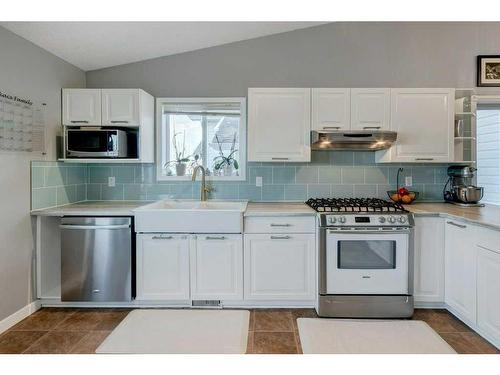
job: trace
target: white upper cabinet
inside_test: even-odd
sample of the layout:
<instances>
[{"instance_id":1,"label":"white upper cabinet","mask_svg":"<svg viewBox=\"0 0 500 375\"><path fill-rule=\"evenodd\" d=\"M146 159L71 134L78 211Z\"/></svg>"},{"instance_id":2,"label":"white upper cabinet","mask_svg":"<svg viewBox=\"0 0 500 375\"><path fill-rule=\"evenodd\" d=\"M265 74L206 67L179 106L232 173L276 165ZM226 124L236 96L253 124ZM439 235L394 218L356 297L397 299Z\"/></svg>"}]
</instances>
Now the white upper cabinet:
<instances>
[{"instance_id":1,"label":"white upper cabinet","mask_svg":"<svg viewBox=\"0 0 500 375\"><path fill-rule=\"evenodd\" d=\"M243 300L243 242L241 234L199 234L191 249L191 296L193 300Z\"/></svg>"},{"instance_id":2,"label":"white upper cabinet","mask_svg":"<svg viewBox=\"0 0 500 375\"><path fill-rule=\"evenodd\" d=\"M445 256L444 219L436 217L415 217L414 245L414 298L417 303L444 303L444 284L445 266L444 262Z\"/></svg>"},{"instance_id":3,"label":"white upper cabinet","mask_svg":"<svg viewBox=\"0 0 500 375\"><path fill-rule=\"evenodd\" d=\"M445 302L458 317L469 324L475 324L476 320L476 252L474 227L459 221L447 219L445 223Z\"/></svg>"},{"instance_id":4,"label":"white upper cabinet","mask_svg":"<svg viewBox=\"0 0 500 375\"><path fill-rule=\"evenodd\" d=\"M350 129L350 93L351 89L347 88L312 88L312 130L345 130Z\"/></svg>"},{"instance_id":5,"label":"white upper cabinet","mask_svg":"<svg viewBox=\"0 0 500 375\"><path fill-rule=\"evenodd\" d=\"M390 130L390 89L386 88L351 88L350 110L351 130Z\"/></svg>"},{"instance_id":6,"label":"white upper cabinet","mask_svg":"<svg viewBox=\"0 0 500 375\"><path fill-rule=\"evenodd\" d=\"M391 130L396 131L398 135L397 142L389 150L377 152L377 162L449 162L454 160L453 153L454 93L454 89L439 89L409 88L407 89L391 89Z\"/></svg>"},{"instance_id":7,"label":"white upper cabinet","mask_svg":"<svg viewBox=\"0 0 500 375\"><path fill-rule=\"evenodd\" d=\"M140 125L140 117L139 113L140 103L140 90L136 89L102 89L102 125L125 126L136 126Z\"/></svg>"},{"instance_id":8,"label":"white upper cabinet","mask_svg":"<svg viewBox=\"0 0 500 375\"><path fill-rule=\"evenodd\" d=\"M76 126L101 126L101 89L62 89L62 121L63 125Z\"/></svg>"},{"instance_id":9,"label":"white upper cabinet","mask_svg":"<svg viewBox=\"0 0 500 375\"><path fill-rule=\"evenodd\" d=\"M311 160L310 143L310 132L311 128L310 113L311 90L307 88L249 88L248 93L248 161L267 162L279 161L286 162L307 162Z\"/></svg>"}]
</instances>

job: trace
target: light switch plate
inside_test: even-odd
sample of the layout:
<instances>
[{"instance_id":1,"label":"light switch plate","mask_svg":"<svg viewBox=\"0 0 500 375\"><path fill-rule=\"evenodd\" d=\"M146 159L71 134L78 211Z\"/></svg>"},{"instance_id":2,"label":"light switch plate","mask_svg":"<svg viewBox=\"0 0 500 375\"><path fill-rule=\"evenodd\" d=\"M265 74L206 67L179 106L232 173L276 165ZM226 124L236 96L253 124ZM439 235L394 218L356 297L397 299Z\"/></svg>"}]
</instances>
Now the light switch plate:
<instances>
[{"instance_id":1,"label":"light switch plate","mask_svg":"<svg viewBox=\"0 0 500 375\"><path fill-rule=\"evenodd\" d=\"M263 185L262 177L261 176L257 176L256 179L256 186L258 187L262 187Z\"/></svg>"},{"instance_id":2,"label":"light switch plate","mask_svg":"<svg viewBox=\"0 0 500 375\"><path fill-rule=\"evenodd\" d=\"M406 176L405 179L405 186L410 187L412 186L412 176Z\"/></svg>"},{"instance_id":3,"label":"light switch plate","mask_svg":"<svg viewBox=\"0 0 500 375\"><path fill-rule=\"evenodd\" d=\"M115 187L115 177L108 177L108 187Z\"/></svg>"}]
</instances>

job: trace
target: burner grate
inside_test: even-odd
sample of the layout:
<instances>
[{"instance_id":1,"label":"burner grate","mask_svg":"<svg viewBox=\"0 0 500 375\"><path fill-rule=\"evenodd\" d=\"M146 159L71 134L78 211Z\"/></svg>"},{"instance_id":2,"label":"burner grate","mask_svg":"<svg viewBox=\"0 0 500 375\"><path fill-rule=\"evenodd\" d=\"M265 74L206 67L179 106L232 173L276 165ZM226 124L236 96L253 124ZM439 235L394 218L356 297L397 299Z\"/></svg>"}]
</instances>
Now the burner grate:
<instances>
[{"instance_id":1,"label":"burner grate","mask_svg":"<svg viewBox=\"0 0 500 375\"><path fill-rule=\"evenodd\" d=\"M311 198L305 203L318 212L407 212L401 204L376 198Z\"/></svg>"}]
</instances>

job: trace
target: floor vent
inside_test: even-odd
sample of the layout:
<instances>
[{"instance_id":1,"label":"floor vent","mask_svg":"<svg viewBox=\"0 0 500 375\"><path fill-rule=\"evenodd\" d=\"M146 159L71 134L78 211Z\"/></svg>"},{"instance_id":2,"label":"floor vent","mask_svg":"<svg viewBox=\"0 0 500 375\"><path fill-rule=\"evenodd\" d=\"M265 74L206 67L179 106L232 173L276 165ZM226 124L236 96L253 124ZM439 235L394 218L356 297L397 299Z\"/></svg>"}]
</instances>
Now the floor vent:
<instances>
[{"instance_id":1,"label":"floor vent","mask_svg":"<svg viewBox=\"0 0 500 375\"><path fill-rule=\"evenodd\" d=\"M192 307L201 308L222 308L222 305L220 300L193 300L192 303Z\"/></svg>"}]
</instances>

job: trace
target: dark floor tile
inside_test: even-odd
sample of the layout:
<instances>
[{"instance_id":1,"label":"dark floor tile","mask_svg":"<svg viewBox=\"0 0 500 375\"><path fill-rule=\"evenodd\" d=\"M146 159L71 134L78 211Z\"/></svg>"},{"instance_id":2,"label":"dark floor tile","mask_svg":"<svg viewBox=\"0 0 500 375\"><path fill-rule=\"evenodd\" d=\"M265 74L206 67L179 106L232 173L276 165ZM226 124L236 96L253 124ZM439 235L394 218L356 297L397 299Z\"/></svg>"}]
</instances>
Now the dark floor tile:
<instances>
[{"instance_id":1,"label":"dark floor tile","mask_svg":"<svg viewBox=\"0 0 500 375\"><path fill-rule=\"evenodd\" d=\"M83 337L87 335L87 332L79 331L50 331L28 348L24 353L35 354L62 354L69 353L72 349Z\"/></svg>"},{"instance_id":2,"label":"dark floor tile","mask_svg":"<svg viewBox=\"0 0 500 375\"><path fill-rule=\"evenodd\" d=\"M95 313L97 317L98 323L92 330L97 331L111 331L128 315L129 311L113 311L109 312L99 312Z\"/></svg>"},{"instance_id":3,"label":"dark floor tile","mask_svg":"<svg viewBox=\"0 0 500 375\"><path fill-rule=\"evenodd\" d=\"M61 309L45 308L40 310L29 316L10 329L13 330L40 331L45 331L50 330L73 314L76 311L72 309Z\"/></svg>"},{"instance_id":4,"label":"dark floor tile","mask_svg":"<svg viewBox=\"0 0 500 375\"><path fill-rule=\"evenodd\" d=\"M295 336L297 347L298 354L303 354L302 348L301 345L300 336L298 331L295 331Z\"/></svg>"},{"instance_id":5,"label":"dark floor tile","mask_svg":"<svg viewBox=\"0 0 500 375\"><path fill-rule=\"evenodd\" d=\"M284 332L289 331L293 331L293 327L292 314L289 310L254 310L254 331L264 331L268 332L273 331Z\"/></svg>"},{"instance_id":6,"label":"dark floor tile","mask_svg":"<svg viewBox=\"0 0 500 375\"><path fill-rule=\"evenodd\" d=\"M254 329L255 323L254 325L255 319L255 311L251 310L250 309L249 324L249 331L254 331Z\"/></svg>"},{"instance_id":7,"label":"dark floor tile","mask_svg":"<svg viewBox=\"0 0 500 375\"><path fill-rule=\"evenodd\" d=\"M253 344L254 332L250 331L248 332L247 347L246 354L252 354L253 352Z\"/></svg>"},{"instance_id":8,"label":"dark floor tile","mask_svg":"<svg viewBox=\"0 0 500 375\"><path fill-rule=\"evenodd\" d=\"M87 334L71 349L70 354L94 354L96 349L98 348L105 339L112 331L92 331Z\"/></svg>"},{"instance_id":9,"label":"dark floor tile","mask_svg":"<svg viewBox=\"0 0 500 375\"><path fill-rule=\"evenodd\" d=\"M253 347L253 354L297 354L297 345L294 332L254 332Z\"/></svg>"},{"instance_id":10,"label":"dark floor tile","mask_svg":"<svg viewBox=\"0 0 500 375\"><path fill-rule=\"evenodd\" d=\"M0 336L0 354L20 354L36 341L47 333L43 331L8 331L1 335Z\"/></svg>"},{"instance_id":11,"label":"dark floor tile","mask_svg":"<svg viewBox=\"0 0 500 375\"><path fill-rule=\"evenodd\" d=\"M425 320L436 332L441 333L471 332L471 329L458 319L454 316L445 310L433 310L429 318Z\"/></svg>"},{"instance_id":12,"label":"dark floor tile","mask_svg":"<svg viewBox=\"0 0 500 375\"><path fill-rule=\"evenodd\" d=\"M99 325L100 321L99 312L95 310L78 310L67 318L54 327L54 330L63 331L89 331L95 329Z\"/></svg>"},{"instance_id":13,"label":"dark floor tile","mask_svg":"<svg viewBox=\"0 0 500 375\"><path fill-rule=\"evenodd\" d=\"M500 351L486 340L481 337L481 336L474 332L465 332L460 334L473 345L477 354L499 354Z\"/></svg>"}]
</instances>

